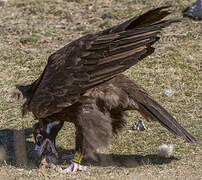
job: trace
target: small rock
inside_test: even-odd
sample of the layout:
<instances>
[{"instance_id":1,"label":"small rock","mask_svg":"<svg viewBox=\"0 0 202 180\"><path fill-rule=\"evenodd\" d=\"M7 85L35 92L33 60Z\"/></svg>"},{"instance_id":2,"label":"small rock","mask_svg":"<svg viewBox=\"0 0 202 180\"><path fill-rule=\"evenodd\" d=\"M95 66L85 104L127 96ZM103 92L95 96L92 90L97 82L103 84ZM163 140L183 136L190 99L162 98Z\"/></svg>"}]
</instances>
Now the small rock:
<instances>
[{"instance_id":1,"label":"small rock","mask_svg":"<svg viewBox=\"0 0 202 180\"><path fill-rule=\"evenodd\" d=\"M170 157L172 154L174 149L174 145L172 144L168 144L170 145L162 144L164 145L160 145L157 149L157 155L161 157Z\"/></svg>"},{"instance_id":2,"label":"small rock","mask_svg":"<svg viewBox=\"0 0 202 180\"><path fill-rule=\"evenodd\" d=\"M196 2L190 7L186 8L184 12L183 13L184 16L190 17L196 20L202 20L202 0L196 0Z\"/></svg>"},{"instance_id":3,"label":"small rock","mask_svg":"<svg viewBox=\"0 0 202 180\"><path fill-rule=\"evenodd\" d=\"M194 57L190 55L188 55L188 59L190 60L194 60Z\"/></svg>"},{"instance_id":4,"label":"small rock","mask_svg":"<svg viewBox=\"0 0 202 180\"><path fill-rule=\"evenodd\" d=\"M168 88L163 90L165 95L169 97L171 97L174 93L174 91L172 89Z\"/></svg>"},{"instance_id":5,"label":"small rock","mask_svg":"<svg viewBox=\"0 0 202 180\"><path fill-rule=\"evenodd\" d=\"M142 120L137 121L139 122L135 122L132 126L133 131L134 130L143 131L147 128L146 127L143 122Z\"/></svg>"}]
</instances>

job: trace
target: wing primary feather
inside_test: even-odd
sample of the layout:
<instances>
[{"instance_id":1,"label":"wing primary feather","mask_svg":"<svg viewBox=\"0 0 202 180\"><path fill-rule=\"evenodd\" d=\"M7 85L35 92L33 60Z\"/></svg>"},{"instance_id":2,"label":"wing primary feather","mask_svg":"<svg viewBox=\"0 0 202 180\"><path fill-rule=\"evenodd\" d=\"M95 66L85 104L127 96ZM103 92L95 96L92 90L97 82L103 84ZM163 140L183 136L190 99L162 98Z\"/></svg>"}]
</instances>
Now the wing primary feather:
<instances>
[{"instance_id":1,"label":"wing primary feather","mask_svg":"<svg viewBox=\"0 0 202 180\"><path fill-rule=\"evenodd\" d=\"M147 52L146 48L142 47L138 49L139 50L134 53L132 50L128 56L126 55L128 54L123 54L125 55L121 57L117 56L116 59L111 59L114 61L106 61L106 63L98 65L96 70L89 72L91 76L91 80L95 75L100 76L105 72L109 72L114 69L119 68L124 68L123 64L124 65L127 65L127 61L132 59L134 63L137 63L139 57L145 53ZM126 68L128 68L127 66Z\"/></svg>"},{"instance_id":2,"label":"wing primary feather","mask_svg":"<svg viewBox=\"0 0 202 180\"><path fill-rule=\"evenodd\" d=\"M144 116L149 117L154 120L156 120L164 127L172 133L177 136L180 136L186 140L187 142L192 143L197 142L197 139L194 137L189 133L177 122L175 118L170 115L163 107L150 97L149 96L144 94L143 96L147 99L147 103L144 103L139 100L135 98L132 99L138 104L140 113Z\"/></svg>"},{"instance_id":3,"label":"wing primary feather","mask_svg":"<svg viewBox=\"0 0 202 180\"><path fill-rule=\"evenodd\" d=\"M154 24L151 24L151 25L140 28L130 30L121 32L120 35L120 37L116 38L116 40L120 39L127 38L133 35L137 35L149 32L155 31L159 30L158 31L172 23L179 22L180 22L184 19L180 18L173 18L175 19L170 19L161 21Z\"/></svg>"},{"instance_id":4,"label":"wing primary feather","mask_svg":"<svg viewBox=\"0 0 202 180\"><path fill-rule=\"evenodd\" d=\"M134 36L130 36L130 38L124 38L118 41L119 42L115 41L114 42L114 47L112 48L120 47L118 46L123 46L127 44L140 42L146 39L148 39L156 37L156 35L160 33L161 32L157 32L153 31L155 32L146 33Z\"/></svg>"},{"instance_id":5,"label":"wing primary feather","mask_svg":"<svg viewBox=\"0 0 202 180\"><path fill-rule=\"evenodd\" d=\"M130 19L128 24L129 24L126 28L126 30L133 29L139 27L143 27L154 23L155 22L156 22L162 19L171 13L167 10L164 10L169 8L172 6L163 6L165 7L161 7L154 9L153 9L143 14L138 17L131 20L130 22Z\"/></svg>"},{"instance_id":6,"label":"wing primary feather","mask_svg":"<svg viewBox=\"0 0 202 180\"><path fill-rule=\"evenodd\" d=\"M120 46L122 47L113 48L109 53L109 55L114 56L112 55L116 55L116 54L121 56L121 53L128 52L132 50L134 50L134 54L136 51L136 49L143 47L146 48L149 45L153 45L151 44L155 42L160 38L158 38L153 37L149 39L146 39L142 40L137 42L139 43L133 43ZM145 46L146 44L147 46Z\"/></svg>"},{"instance_id":7,"label":"wing primary feather","mask_svg":"<svg viewBox=\"0 0 202 180\"><path fill-rule=\"evenodd\" d=\"M152 38L156 36L156 35L160 33L159 31L151 31L153 32L148 31L150 32L146 32L136 35L138 34L131 34L126 38L122 38L116 39L110 42L111 43L103 44L97 44L93 43L91 49L90 47L89 51L93 51L106 50L106 48L110 50L114 49L114 48L123 46L129 44L133 43L137 43L146 39ZM88 56L87 57L88 59Z\"/></svg>"},{"instance_id":8,"label":"wing primary feather","mask_svg":"<svg viewBox=\"0 0 202 180\"><path fill-rule=\"evenodd\" d=\"M169 7L161 7L147 12L142 15L133 18L121 24L100 32L82 37L74 41L60 49L49 57L47 65L33 94L28 103L25 104L28 111L32 111L37 118L45 117L60 111L62 109L58 107L63 103L71 105L72 103L77 101L82 93L89 89L107 81L129 68L145 57L151 54L155 49L151 46L159 39L157 35L161 30L163 28L174 22L178 22L182 19L177 19L161 20L170 13L167 9ZM56 93L57 87L61 87L68 90ZM75 91L78 93L71 94Z\"/></svg>"}]
</instances>

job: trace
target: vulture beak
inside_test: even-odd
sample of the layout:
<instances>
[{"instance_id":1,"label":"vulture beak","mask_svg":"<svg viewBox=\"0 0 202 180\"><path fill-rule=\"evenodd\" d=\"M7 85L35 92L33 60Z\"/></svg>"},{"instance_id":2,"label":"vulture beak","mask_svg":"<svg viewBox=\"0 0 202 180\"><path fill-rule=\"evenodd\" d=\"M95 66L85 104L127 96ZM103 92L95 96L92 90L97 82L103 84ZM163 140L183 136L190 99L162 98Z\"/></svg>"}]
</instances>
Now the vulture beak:
<instances>
[{"instance_id":1,"label":"vulture beak","mask_svg":"<svg viewBox=\"0 0 202 180\"><path fill-rule=\"evenodd\" d=\"M43 138L44 137L40 134L37 134L36 139L37 143L42 144Z\"/></svg>"}]
</instances>

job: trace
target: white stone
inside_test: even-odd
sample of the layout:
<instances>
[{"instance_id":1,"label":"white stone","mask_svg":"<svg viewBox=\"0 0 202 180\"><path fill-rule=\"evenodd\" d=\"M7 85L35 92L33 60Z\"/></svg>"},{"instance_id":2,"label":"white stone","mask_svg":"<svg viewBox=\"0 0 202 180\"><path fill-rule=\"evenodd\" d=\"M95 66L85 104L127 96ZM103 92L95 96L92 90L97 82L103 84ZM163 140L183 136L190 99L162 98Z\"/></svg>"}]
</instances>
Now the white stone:
<instances>
[{"instance_id":1,"label":"white stone","mask_svg":"<svg viewBox=\"0 0 202 180\"><path fill-rule=\"evenodd\" d=\"M162 144L164 145L160 145L157 149L157 155L161 157L170 157L172 154L174 149L174 145L172 144L168 144L170 145Z\"/></svg>"}]
</instances>

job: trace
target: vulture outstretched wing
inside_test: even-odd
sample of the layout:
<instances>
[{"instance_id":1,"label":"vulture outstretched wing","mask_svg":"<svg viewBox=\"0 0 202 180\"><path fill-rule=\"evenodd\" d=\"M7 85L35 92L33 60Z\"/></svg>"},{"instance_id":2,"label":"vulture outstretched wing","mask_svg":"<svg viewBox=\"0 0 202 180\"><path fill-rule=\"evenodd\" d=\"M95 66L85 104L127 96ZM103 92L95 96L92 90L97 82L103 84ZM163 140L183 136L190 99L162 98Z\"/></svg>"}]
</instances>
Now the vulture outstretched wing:
<instances>
[{"instance_id":1,"label":"vulture outstretched wing","mask_svg":"<svg viewBox=\"0 0 202 180\"><path fill-rule=\"evenodd\" d=\"M170 13L164 9L168 7L163 7L152 10L138 17L132 19L122 24L98 33L85 36L65 46L49 57L47 65L41 77L37 81L37 86L28 105L28 109L34 113L36 117L43 118L60 111L65 107L69 106L78 101L79 97L89 89L109 80L132 66L145 57L153 53L154 49L152 46L159 38L157 35L161 29L167 26L171 23L181 21L178 19L160 20Z\"/></svg>"}]
</instances>

